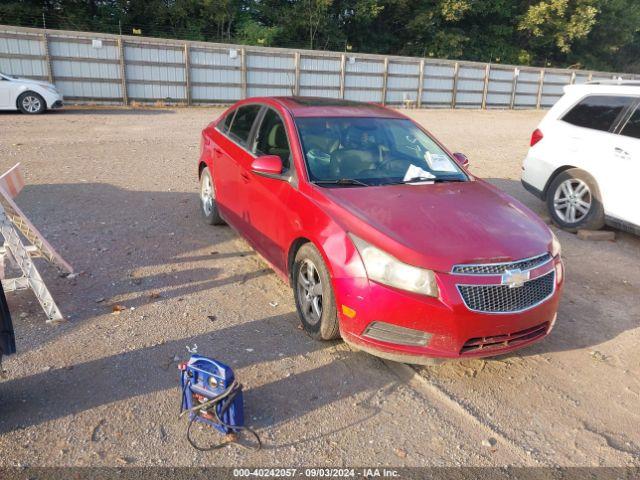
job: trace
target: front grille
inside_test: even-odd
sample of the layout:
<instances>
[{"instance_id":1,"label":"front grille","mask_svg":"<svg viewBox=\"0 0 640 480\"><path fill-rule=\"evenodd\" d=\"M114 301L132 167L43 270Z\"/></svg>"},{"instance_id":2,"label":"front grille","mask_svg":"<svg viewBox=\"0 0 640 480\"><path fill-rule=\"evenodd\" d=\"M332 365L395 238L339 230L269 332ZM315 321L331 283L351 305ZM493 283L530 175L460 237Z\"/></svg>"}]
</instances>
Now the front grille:
<instances>
[{"instance_id":1,"label":"front grille","mask_svg":"<svg viewBox=\"0 0 640 480\"><path fill-rule=\"evenodd\" d=\"M479 264L473 264L457 265L453 267L452 273L472 275L500 275L509 270L519 269L523 271L532 269L542 265L552 259L550 253L545 253L538 256L513 262L505 263Z\"/></svg>"},{"instance_id":2,"label":"front grille","mask_svg":"<svg viewBox=\"0 0 640 480\"><path fill-rule=\"evenodd\" d=\"M553 294L555 283L555 269L546 274L526 282L520 287L511 287L507 285L457 285L458 289L467 307L472 311L491 313L506 313L522 311L541 303Z\"/></svg>"},{"instance_id":3,"label":"front grille","mask_svg":"<svg viewBox=\"0 0 640 480\"><path fill-rule=\"evenodd\" d=\"M470 338L463 346L459 354L469 354L475 352L482 351L497 350L515 346L532 340L541 337L547 332L549 324L547 322L518 332L487 337Z\"/></svg>"}]
</instances>

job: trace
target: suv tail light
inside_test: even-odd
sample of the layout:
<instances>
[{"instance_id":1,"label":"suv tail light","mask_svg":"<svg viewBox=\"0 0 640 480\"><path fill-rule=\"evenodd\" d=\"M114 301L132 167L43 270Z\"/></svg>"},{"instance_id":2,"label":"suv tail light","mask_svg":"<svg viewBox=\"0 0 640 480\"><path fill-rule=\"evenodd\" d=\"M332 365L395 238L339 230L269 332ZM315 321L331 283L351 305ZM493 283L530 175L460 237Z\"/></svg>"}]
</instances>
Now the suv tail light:
<instances>
[{"instance_id":1,"label":"suv tail light","mask_svg":"<svg viewBox=\"0 0 640 480\"><path fill-rule=\"evenodd\" d=\"M541 140L543 139L543 134L541 130L539 129L535 129L532 134L531 136L530 145L531 147L535 145Z\"/></svg>"}]
</instances>

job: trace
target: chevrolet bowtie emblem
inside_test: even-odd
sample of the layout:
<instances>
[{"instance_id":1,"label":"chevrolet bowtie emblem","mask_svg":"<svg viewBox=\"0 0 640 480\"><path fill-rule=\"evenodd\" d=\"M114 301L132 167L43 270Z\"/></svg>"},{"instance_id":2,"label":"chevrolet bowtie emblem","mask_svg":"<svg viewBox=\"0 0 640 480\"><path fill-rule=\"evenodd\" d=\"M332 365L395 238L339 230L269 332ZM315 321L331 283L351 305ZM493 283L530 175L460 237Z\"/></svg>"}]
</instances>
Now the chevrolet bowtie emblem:
<instances>
[{"instance_id":1,"label":"chevrolet bowtie emblem","mask_svg":"<svg viewBox=\"0 0 640 480\"><path fill-rule=\"evenodd\" d=\"M514 269L512 270L507 270L502 274L501 278L501 282L503 285L507 285L511 288L515 288L522 287L524 283L530 279L530 271L524 271L524 272L519 269Z\"/></svg>"}]
</instances>

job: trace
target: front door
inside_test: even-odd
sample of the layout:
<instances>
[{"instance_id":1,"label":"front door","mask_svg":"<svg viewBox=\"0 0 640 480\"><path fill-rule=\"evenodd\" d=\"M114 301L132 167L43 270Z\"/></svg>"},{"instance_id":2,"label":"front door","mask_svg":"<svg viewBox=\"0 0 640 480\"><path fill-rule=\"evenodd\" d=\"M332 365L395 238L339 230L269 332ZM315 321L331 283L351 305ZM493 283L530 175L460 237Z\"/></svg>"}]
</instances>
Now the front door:
<instances>
[{"instance_id":1,"label":"front door","mask_svg":"<svg viewBox=\"0 0 640 480\"><path fill-rule=\"evenodd\" d=\"M16 108L16 105L11 105L11 100L13 96L13 82L5 79L4 77L0 76L0 109Z\"/></svg>"},{"instance_id":2,"label":"front door","mask_svg":"<svg viewBox=\"0 0 640 480\"><path fill-rule=\"evenodd\" d=\"M275 177L267 177L248 171L250 177L248 181L250 185L247 207L247 216L250 226L251 241L262 255L277 268L282 271L286 271L288 233L291 229L291 224L295 221L294 214L289 207L294 199L296 191L292 185L292 180L295 176L295 168L292 161L289 137L284 121L278 112L271 108L267 108L257 129L252 149L256 156L265 155L276 155L281 158L283 165L282 175Z\"/></svg>"}]
</instances>

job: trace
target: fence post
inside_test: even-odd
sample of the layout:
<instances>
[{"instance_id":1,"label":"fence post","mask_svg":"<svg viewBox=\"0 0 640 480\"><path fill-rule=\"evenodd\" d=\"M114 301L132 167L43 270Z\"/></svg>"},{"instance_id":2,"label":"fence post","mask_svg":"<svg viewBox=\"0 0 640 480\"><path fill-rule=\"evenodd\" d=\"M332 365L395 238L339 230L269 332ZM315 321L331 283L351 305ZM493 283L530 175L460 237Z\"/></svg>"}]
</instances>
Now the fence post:
<instances>
[{"instance_id":1,"label":"fence post","mask_svg":"<svg viewBox=\"0 0 640 480\"><path fill-rule=\"evenodd\" d=\"M240 51L241 55L241 98L243 99L247 98L248 89L247 86L247 67L246 54L246 50L243 46Z\"/></svg>"},{"instance_id":2,"label":"fence post","mask_svg":"<svg viewBox=\"0 0 640 480\"><path fill-rule=\"evenodd\" d=\"M42 36L43 48L45 56L46 73L47 79L49 83L53 83L53 74L50 54L48 41L48 37L46 31L43 31Z\"/></svg>"},{"instance_id":3,"label":"fence post","mask_svg":"<svg viewBox=\"0 0 640 480\"><path fill-rule=\"evenodd\" d=\"M294 70L295 68L294 77L294 95L298 97L300 90L300 52L296 51L294 54Z\"/></svg>"},{"instance_id":4,"label":"fence post","mask_svg":"<svg viewBox=\"0 0 640 480\"><path fill-rule=\"evenodd\" d=\"M488 88L490 76L490 68L491 68L490 64L487 64L485 68L485 72L483 90L482 103L481 107L482 109L486 109L487 98L488 92Z\"/></svg>"},{"instance_id":5,"label":"fence post","mask_svg":"<svg viewBox=\"0 0 640 480\"><path fill-rule=\"evenodd\" d=\"M589 72L588 77L588 82L591 82L593 78L593 72Z\"/></svg>"},{"instance_id":6,"label":"fence post","mask_svg":"<svg viewBox=\"0 0 640 480\"><path fill-rule=\"evenodd\" d=\"M457 89L459 73L459 63L455 62L454 66L454 70L453 85L452 91L451 108L455 109L456 105Z\"/></svg>"},{"instance_id":7,"label":"fence post","mask_svg":"<svg viewBox=\"0 0 640 480\"><path fill-rule=\"evenodd\" d=\"M340 73L340 98L344 99L345 95L345 87L346 65L346 58L345 54L341 54Z\"/></svg>"},{"instance_id":8,"label":"fence post","mask_svg":"<svg viewBox=\"0 0 640 480\"><path fill-rule=\"evenodd\" d=\"M384 63L382 93L382 105L386 105L387 90L388 76L388 68L389 62L388 57L384 57Z\"/></svg>"},{"instance_id":9,"label":"fence post","mask_svg":"<svg viewBox=\"0 0 640 480\"><path fill-rule=\"evenodd\" d=\"M514 109L515 104L515 100L517 89L518 79L520 71L517 67L514 67L511 96L510 101L510 109Z\"/></svg>"},{"instance_id":10,"label":"fence post","mask_svg":"<svg viewBox=\"0 0 640 480\"><path fill-rule=\"evenodd\" d=\"M575 84L576 78L576 72L574 71L573 73L572 71L570 83L571 85Z\"/></svg>"},{"instance_id":11,"label":"fence post","mask_svg":"<svg viewBox=\"0 0 640 480\"><path fill-rule=\"evenodd\" d=\"M540 77L538 87L537 97L536 104L536 109L540 109L541 107L541 101L543 89L544 84L545 70L543 67L540 71Z\"/></svg>"},{"instance_id":12,"label":"fence post","mask_svg":"<svg viewBox=\"0 0 640 480\"><path fill-rule=\"evenodd\" d=\"M119 58L120 72L122 96L123 103L125 106L129 104L128 91L127 87L125 58L123 41L120 35L117 42L118 44Z\"/></svg>"},{"instance_id":13,"label":"fence post","mask_svg":"<svg viewBox=\"0 0 640 480\"><path fill-rule=\"evenodd\" d=\"M421 108L422 104L422 100L424 85L425 60L421 58L419 68L419 81L417 94L416 105L417 108Z\"/></svg>"},{"instance_id":14,"label":"fence post","mask_svg":"<svg viewBox=\"0 0 640 480\"><path fill-rule=\"evenodd\" d=\"M190 78L190 51L189 44L185 42L184 47L184 53L185 73L185 77L186 99L187 104L189 107L192 103L191 81Z\"/></svg>"}]
</instances>

